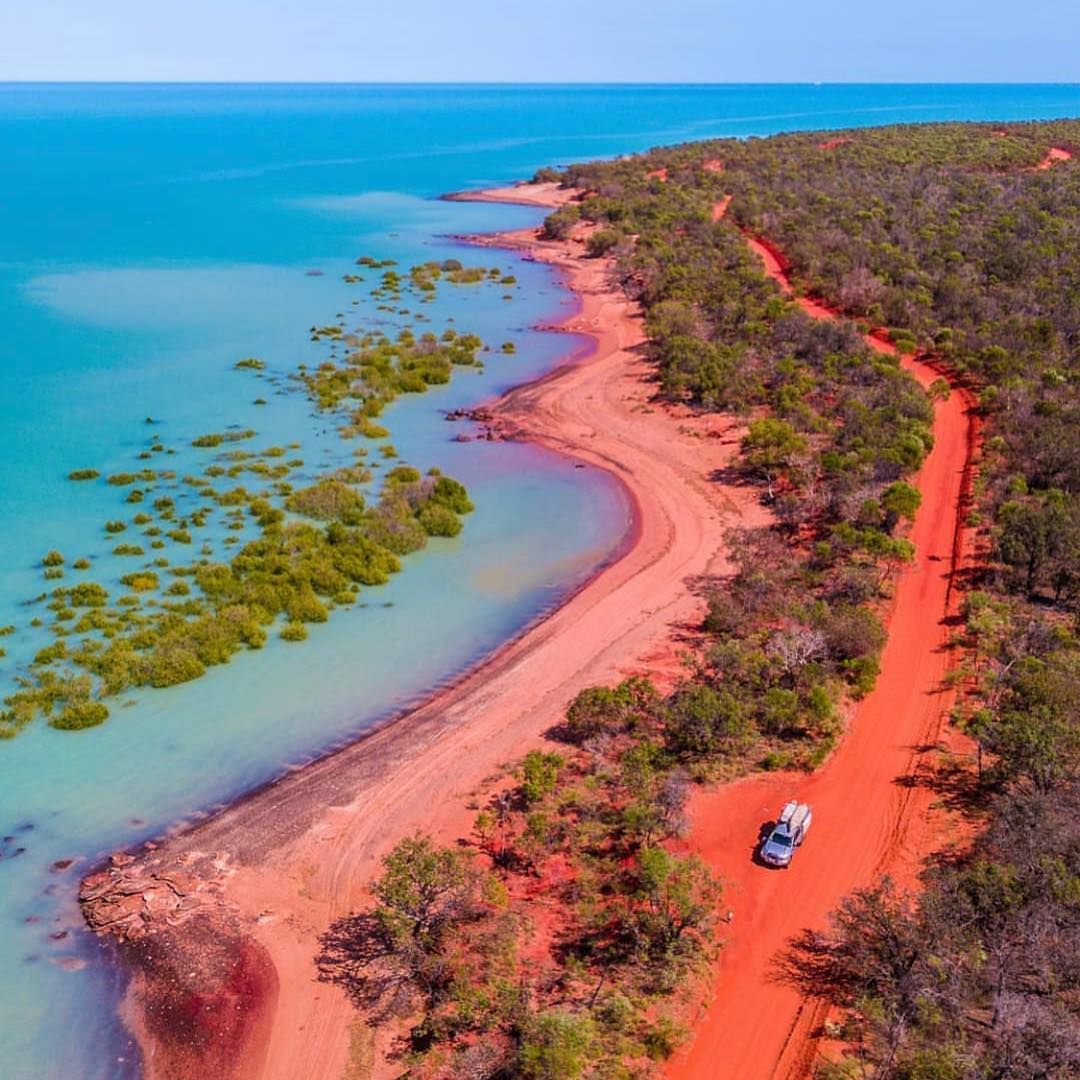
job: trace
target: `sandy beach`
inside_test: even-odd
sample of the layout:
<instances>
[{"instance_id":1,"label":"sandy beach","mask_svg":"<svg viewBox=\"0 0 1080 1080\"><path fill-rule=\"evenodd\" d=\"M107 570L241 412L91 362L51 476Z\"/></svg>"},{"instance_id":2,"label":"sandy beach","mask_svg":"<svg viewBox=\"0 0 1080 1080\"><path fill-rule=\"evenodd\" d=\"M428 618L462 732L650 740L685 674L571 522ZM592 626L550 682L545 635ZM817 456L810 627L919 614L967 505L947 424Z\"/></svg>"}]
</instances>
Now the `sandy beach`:
<instances>
[{"instance_id":1,"label":"sandy beach","mask_svg":"<svg viewBox=\"0 0 1080 1080\"><path fill-rule=\"evenodd\" d=\"M353 1008L338 989L315 981L318 937L334 920L358 907L383 854L402 836L419 828L449 842L470 832L469 793L504 765L540 743L579 689L641 672L669 685L681 672L680 651L694 633L705 603L692 586L702 578L726 573L723 534L731 526L760 524L767 518L754 489L724 485L711 477L737 453L742 430L730 419L655 404L652 369L641 354L644 330L636 307L608 279L608 261L584 258L582 232L564 242L539 241L533 229L475 239L477 243L520 250L559 269L578 299L578 309L561 327L589 344L572 352L556 371L492 404L495 429L504 437L533 440L590 467L605 468L624 484L636 510L619 556L550 616L429 702L355 745L288 776L151 852L87 881L105 923L117 916L157 928L155 958L171 952L172 962L145 975L145 943L124 945L125 954L144 972L134 980L127 1010L147 1056L147 1075L158 1080L195 1074L277 1080L339 1080L348 1059ZM571 195L544 183L497 190L468 197L543 206L557 206ZM193 1003L220 1021L195 1035L174 1019ZM215 963L205 963L208 935ZM240 953L248 959L240 966L228 960ZM235 1022L220 1024L223 1009Z\"/></svg>"}]
</instances>

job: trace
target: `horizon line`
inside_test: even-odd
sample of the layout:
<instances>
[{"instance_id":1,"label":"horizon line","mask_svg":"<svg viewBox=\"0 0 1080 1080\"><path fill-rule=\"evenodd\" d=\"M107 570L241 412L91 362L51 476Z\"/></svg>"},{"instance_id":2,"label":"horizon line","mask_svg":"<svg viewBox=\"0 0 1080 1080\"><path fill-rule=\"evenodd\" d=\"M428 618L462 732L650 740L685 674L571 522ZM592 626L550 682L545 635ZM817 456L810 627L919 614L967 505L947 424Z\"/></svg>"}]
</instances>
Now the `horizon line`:
<instances>
[{"instance_id":1,"label":"horizon line","mask_svg":"<svg viewBox=\"0 0 1080 1080\"><path fill-rule=\"evenodd\" d=\"M812 80L800 79L710 81L548 80L347 80L325 79L212 79L182 78L139 79L107 78L67 79L41 78L37 79L0 79L0 86L276 86L419 87L437 86L450 87L688 87L802 86L816 88L843 86L884 86L907 87L967 86L978 87L1001 86L1059 87L1080 87L1080 80L921 80L905 81L883 80Z\"/></svg>"}]
</instances>

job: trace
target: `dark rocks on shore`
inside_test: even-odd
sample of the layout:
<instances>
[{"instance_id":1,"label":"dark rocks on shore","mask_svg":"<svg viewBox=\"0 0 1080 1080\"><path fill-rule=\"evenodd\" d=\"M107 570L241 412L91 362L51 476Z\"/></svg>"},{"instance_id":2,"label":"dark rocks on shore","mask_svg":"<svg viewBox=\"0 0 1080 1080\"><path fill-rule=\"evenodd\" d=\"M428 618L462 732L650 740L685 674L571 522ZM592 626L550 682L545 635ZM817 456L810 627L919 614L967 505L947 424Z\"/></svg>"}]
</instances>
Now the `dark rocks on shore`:
<instances>
[{"instance_id":1,"label":"dark rocks on shore","mask_svg":"<svg viewBox=\"0 0 1080 1080\"><path fill-rule=\"evenodd\" d=\"M107 866L83 880L79 898L86 923L93 932L115 943L121 956L136 977L134 989L157 1076L182 1078L203 1076L226 1079L239 1075L265 1048L265 1037L278 993L277 973L265 949L251 938L233 906L221 895L229 861L219 853L189 851L175 858L151 848L139 857L124 853L112 855Z\"/></svg>"},{"instance_id":2,"label":"dark rocks on shore","mask_svg":"<svg viewBox=\"0 0 1080 1080\"><path fill-rule=\"evenodd\" d=\"M176 866L157 866L138 862L130 854L116 854L111 857L109 867L85 878L82 883L79 898L87 924L95 933L111 935L122 942L136 940L156 933L165 926L178 927L197 914L224 905L220 898L222 879Z\"/></svg>"},{"instance_id":3,"label":"dark rocks on shore","mask_svg":"<svg viewBox=\"0 0 1080 1080\"><path fill-rule=\"evenodd\" d=\"M444 414L447 421L453 422L466 420L483 423L491 422L494 418L492 410L482 407L474 408L459 408L448 410Z\"/></svg>"},{"instance_id":4,"label":"dark rocks on shore","mask_svg":"<svg viewBox=\"0 0 1080 1080\"><path fill-rule=\"evenodd\" d=\"M445 419L450 422L469 421L480 425L480 429L475 435L462 433L455 436L454 441L459 442L468 442L476 439L484 441L504 441L507 437L506 432L501 428L498 419L493 411L484 407L474 408L455 408L444 413Z\"/></svg>"}]
</instances>

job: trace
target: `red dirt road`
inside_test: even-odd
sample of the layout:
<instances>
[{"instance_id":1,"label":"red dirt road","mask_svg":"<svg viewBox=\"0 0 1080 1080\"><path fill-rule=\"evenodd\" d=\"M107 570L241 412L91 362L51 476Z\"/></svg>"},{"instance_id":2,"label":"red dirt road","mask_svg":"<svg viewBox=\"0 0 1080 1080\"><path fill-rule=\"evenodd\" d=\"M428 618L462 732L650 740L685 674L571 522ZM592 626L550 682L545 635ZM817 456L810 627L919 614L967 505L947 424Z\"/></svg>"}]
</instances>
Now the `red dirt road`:
<instances>
[{"instance_id":1,"label":"red dirt road","mask_svg":"<svg viewBox=\"0 0 1080 1080\"><path fill-rule=\"evenodd\" d=\"M696 1028L696 1040L668 1071L679 1080L765 1080L809 1076L826 1010L770 978L774 958L802 928L824 926L827 914L844 895L886 873L910 883L925 853L940 845L946 821L930 814L934 793L917 779L930 764L929 756L940 743L952 696L942 685L951 661L943 646L948 632L943 622L953 605L951 581L956 562L975 437L970 395L955 387L947 400L937 403L934 427L935 445L916 479L924 500L910 535L917 548L916 561L899 575L878 687L859 706L836 753L817 774L762 774L703 794L694 802L691 843L726 880L725 903L735 914L721 955L714 996ZM814 823L806 843L786 871L771 870L752 862L761 826L772 820L785 800L796 797L813 805ZM748 242L762 257L768 273L791 293L782 257L757 239ZM940 373L905 357L902 364L925 386ZM804 297L798 302L814 318L836 318L834 312ZM889 343L872 336L867 341L879 351L895 352Z\"/></svg>"}]
</instances>

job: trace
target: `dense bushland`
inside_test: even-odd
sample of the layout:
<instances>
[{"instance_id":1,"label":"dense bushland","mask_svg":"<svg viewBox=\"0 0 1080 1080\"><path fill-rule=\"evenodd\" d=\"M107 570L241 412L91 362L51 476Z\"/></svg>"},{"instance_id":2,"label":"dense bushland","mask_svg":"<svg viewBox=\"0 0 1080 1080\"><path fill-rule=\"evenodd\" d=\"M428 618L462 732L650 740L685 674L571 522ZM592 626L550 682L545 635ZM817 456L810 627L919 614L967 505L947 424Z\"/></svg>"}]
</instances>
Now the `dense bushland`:
<instances>
[{"instance_id":1,"label":"dense bushland","mask_svg":"<svg viewBox=\"0 0 1080 1080\"><path fill-rule=\"evenodd\" d=\"M776 245L800 286L868 325L883 326L901 349L931 353L976 390L987 429L971 523L979 526L986 560L969 585L957 638L963 694L955 717L976 740L979 761L953 781L987 819L967 858L931 870L919 897L900 896L888 882L846 900L828 933L807 935L787 957L787 975L839 1006L852 1053L825 1072L882 1077L1065 1077L1079 1070L1077 944L1080 884L1077 774L1080 745L1080 660L1076 644L1080 573L1080 416L1077 393L1080 340L1080 166L1065 161L1040 170L1050 147L1080 151L1080 122L1041 124L910 126L683 146L612 164L574 167L567 181L590 190L579 211L589 220L640 235L618 270L646 305L665 393L703 405L753 410L762 405L789 424L781 441L814 440L817 417L834 420L833 441L843 444L850 423L859 449L882 442L898 451L905 437L894 421L828 384L828 364L801 365L798 347L777 347L776 297L755 277L733 225ZM835 472L835 446L790 481L800 495L826 487L829 509L815 520L844 535L858 534L862 506L893 501L880 487L842 507L849 474ZM733 196L724 222L709 223L708 205L723 194ZM784 475L772 461L756 469L767 484ZM666 168L666 185L647 174ZM793 364L801 379L789 394Z\"/></svg>"}]
</instances>

